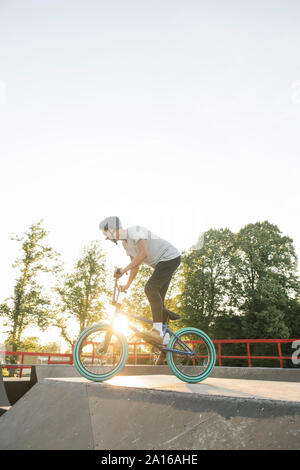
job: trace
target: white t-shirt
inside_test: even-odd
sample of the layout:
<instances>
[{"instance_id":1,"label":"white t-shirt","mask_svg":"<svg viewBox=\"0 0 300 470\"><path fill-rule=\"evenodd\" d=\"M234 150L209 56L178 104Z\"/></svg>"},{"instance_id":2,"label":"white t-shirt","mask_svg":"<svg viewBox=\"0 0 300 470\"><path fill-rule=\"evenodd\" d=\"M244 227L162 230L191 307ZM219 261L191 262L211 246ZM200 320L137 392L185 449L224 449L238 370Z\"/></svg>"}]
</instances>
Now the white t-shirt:
<instances>
[{"instance_id":1,"label":"white t-shirt","mask_svg":"<svg viewBox=\"0 0 300 470\"><path fill-rule=\"evenodd\" d=\"M147 253L147 257L142 261L145 263L154 268L159 262L163 261L167 261L171 260L180 256L180 253L172 244L151 232L151 231L140 226L132 226L127 229L127 239L123 241L123 245L128 256L136 257L137 253L137 249L136 245L139 240L144 239L146 244Z\"/></svg>"}]
</instances>

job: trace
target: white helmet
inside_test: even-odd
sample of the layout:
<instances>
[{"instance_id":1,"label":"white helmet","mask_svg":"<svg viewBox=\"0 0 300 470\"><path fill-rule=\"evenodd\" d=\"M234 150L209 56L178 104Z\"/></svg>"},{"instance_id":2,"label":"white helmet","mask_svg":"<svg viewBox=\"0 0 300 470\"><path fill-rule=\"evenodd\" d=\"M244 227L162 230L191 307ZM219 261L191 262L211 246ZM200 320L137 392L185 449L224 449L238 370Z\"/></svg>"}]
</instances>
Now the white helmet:
<instances>
[{"instance_id":1,"label":"white helmet","mask_svg":"<svg viewBox=\"0 0 300 470\"><path fill-rule=\"evenodd\" d=\"M103 232L109 231L109 232L112 236L115 235L116 230L118 230L123 227L122 226L120 219L116 216L111 216L102 220L99 225L99 229ZM117 243L116 237L111 240L116 243Z\"/></svg>"}]
</instances>

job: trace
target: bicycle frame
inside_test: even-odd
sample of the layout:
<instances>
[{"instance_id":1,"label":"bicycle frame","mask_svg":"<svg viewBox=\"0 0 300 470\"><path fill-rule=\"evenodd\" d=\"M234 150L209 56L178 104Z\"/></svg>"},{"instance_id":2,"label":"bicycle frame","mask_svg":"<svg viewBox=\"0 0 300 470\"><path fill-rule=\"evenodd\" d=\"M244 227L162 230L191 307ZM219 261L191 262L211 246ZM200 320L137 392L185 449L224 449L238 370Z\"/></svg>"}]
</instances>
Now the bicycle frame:
<instances>
[{"instance_id":1,"label":"bicycle frame","mask_svg":"<svg viewBox=\"0 0 300 470\"><path fill-rule=\"evenodd\" d=\"M176 337L178 342L185 350L172 349L144 340L146 342L153 345L162 351L167 352L172 352L181 355L195 356L195 352L170 329L167 324L163 324L163 336L167 333L171 334L171 335ZM119 296L121 291L118 283L117 278L115 281L112 305L115 305L116 307L111 324L113 325L114 318L118 315L121 315L132 318L145 323L152 324L154 322L145 318L141 317L121 311L122 304L118 302ZM142 334L142 333L134 327L129 323L130 328L137 333ZM108 346L111 336L112 335L107 335L106 342Z\"/></svg>"}]
</instances>

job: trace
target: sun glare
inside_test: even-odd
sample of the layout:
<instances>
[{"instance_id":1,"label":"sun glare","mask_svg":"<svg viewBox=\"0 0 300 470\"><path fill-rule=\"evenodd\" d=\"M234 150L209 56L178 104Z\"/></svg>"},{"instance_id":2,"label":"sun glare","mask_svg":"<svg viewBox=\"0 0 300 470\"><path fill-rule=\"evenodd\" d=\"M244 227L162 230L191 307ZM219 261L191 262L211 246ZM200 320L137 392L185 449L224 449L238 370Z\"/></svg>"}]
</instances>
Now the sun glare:
<instances>
[{"instance_id":1,"label":"sun glare","mask_svg":"<svg viewBox=\"0 0 300 470\"><path fill-rule=\"evenodd\" d=\"M120 315L118 315L114 320L113 325L115 330L125 335L125 336L129 336L132 334L132 330L131 330L129 325L128 318L124 316Z\"/></svg>"},{"instance_id":2,"label":"sun glare","mask_svg":"<svg viewBox=\"0 0 300 470\"><path fill-rule=\"evenodd\" d=\"M128 337L129 336L133 334L133 332L130 328L128 318L124 315L119 314L113 319L113 318L115 311L115 307L111 305L107 305L107 311L110 323L113 320L113 326L115 330L123 334Z\"/></svg>"}]
</instances>

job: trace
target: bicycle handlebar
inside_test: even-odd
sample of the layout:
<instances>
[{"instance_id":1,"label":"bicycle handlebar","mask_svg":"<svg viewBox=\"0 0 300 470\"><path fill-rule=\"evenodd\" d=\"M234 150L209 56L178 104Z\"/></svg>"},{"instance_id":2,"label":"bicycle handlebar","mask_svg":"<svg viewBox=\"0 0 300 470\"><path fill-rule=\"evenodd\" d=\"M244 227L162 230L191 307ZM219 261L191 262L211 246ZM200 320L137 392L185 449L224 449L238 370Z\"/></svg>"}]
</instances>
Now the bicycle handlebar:
<instances>
[{"instance_id":1,"label":"bicycle handlebar","mask_svg":"<svg viewBox=\"0 0 300 470\"><path fill-rule=\"evenodd\" d=\"M118 285L118 280L116 279L115 278L114 289L112 303L113 304L115 304L117 301L120 293L120 289Z\"/></svg>"},{"instance_id":2,"label":"bicycle handlebar","mask_svg":"<svg viewBox=\"0 0 300 470\"><path fill-rule=\"evenodd\" d=\"M121 291L119 286L118 283L118 279L115 279L114 288L112 303L113 304L117 303L119 295ZM120 268L117 268L116 273L120 273Z\"/></svg>"}]
</instances>

